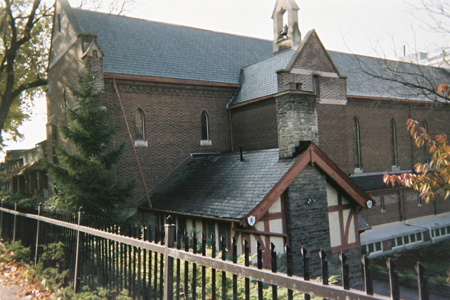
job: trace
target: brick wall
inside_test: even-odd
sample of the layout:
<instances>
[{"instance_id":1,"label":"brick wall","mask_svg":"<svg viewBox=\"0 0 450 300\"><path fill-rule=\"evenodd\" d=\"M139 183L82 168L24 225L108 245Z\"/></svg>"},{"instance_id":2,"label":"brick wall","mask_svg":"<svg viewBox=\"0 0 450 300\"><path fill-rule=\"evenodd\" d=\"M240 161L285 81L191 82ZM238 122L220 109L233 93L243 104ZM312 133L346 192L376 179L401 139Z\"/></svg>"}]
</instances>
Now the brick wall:
<instances>
[{"instance_id":1,"label":"brick wall","mask_svg":"<svg viewBox=\"0 0 450 300\"><path fill-rule=\"evenodd\" d=\"M135 137L135 121L134 114L140 108L145 116L145 139L149 147L137 147L136 151L149 191L153 188L171 172L184 161L189 158L190 153L230 152L230 137L228 113L226 109L226 104L234 93L234 89L143 83L124 81L116 81L134 143ZM126 147L121 161L116 167L117 174L125 179L136 178L137 187L134 192L135 197L129 201L128 206L134 206L139 199L146 199L138 168L120 108L118 103L118 99L110 80L106 85L106 92L104 97L105 105L113 105L115 112L113 116L115 122L119 127L119 132L116 137L116 143L125 143ZM201 134L201 115L204 110L208 115L211 146L200 146Z\"/></svg>"},{"instance_id":2,"label":"brick wall","mask_svg":"<svg viewBox=\"0 0 450 300\"><path fill-rule=\"evenodd\" d=\"M444 116L450 114L450 106L442 104L423 104L394 101L382 101L349 99L346 106L323 104L317 106L319 121L319 135L321 142L321 149L347 173L353 173L354 168L353 159L355 154L353 125L353 121L355 117L359 120L360 128L361 154L363 172L378 172L391 170L393 165L392 159L393 155L392 149L391 120L395 119L397 142L398 164L402 170L411 170L414 163L426 161L425 151L414 146L406 127L406 122L410 115L410 108L413 117L421 121L426 120L430 134L447 133L450 127L450 120Z\"/></svg>"},{"instance_id":3,"label":"brick wall","mask_svg":"<svg viewBox=\"0 0 450 300\"><path fill-rule=\"evenodd\" d=\"M275 98L270 99L231 110L231 116L233 129L233 142L234 150L237 151L241 147L245 150L254 150L278 148L277 125L276 117Z\"/></svg>"},{"instance_id":4,"label":"brick wall","mask_svg":"<svg viewBox=\"0 0 450 300\"><path fill-rule=\"evenodd\" d=\"M334 72L336 71L330 59L320 41L315 33L313 35L307 42L303 47L303 49L299 58L294 64L294 68L327 72Z\"/></svg>"},{"instance_id":5,"label":"brick wall","mask_svg":"<svg viewBox=\"0 0 450 300\"><path fill-rule=\"evenodd\" d=\"M419 201L419 196L415 191L404 189L399 189L395 190L374 192L369 192L370 195L378 204L371 209L363 210L361 213L362 217L372 226L393 222L408 220L415 218L448 212L450 211L450 201L440 198L433 202L427 204L424 200ZM381 198L384 197L385 209L381 210Z\"/></svg>"},{"instance_id":6,"label":"brick wall","mask_svg":"<svg viewBox=\"0 0 450 300\"><path fill-rule=\"evenodd\" d=\"M278 90L279 92L286 91L291 89L290 83L293 82L302 84L302 90L309 91L313 91L313 80L312 75L295 74L287 72L278 72L277 74Z\"/></svg>"}]
</instances>

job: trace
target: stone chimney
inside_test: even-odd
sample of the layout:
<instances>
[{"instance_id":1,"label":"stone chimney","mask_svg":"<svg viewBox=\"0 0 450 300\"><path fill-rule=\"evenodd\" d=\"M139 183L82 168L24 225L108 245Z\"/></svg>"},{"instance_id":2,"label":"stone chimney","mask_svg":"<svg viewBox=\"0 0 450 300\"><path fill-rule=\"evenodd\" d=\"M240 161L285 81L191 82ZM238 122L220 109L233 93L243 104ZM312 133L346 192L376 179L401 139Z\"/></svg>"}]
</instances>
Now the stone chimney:
<instances>
[{"instance_id":1,"label":"stone chimney","mask_svg":"<svg viewBox=\"0 0 450 300\"><path fill-rule=\"evenodd\" d=\"M273 27L274 31L273 50L274 53L287 49L294 47L300 44L301 40L301 35L298 24L298 12L299 8L295 1L296 0L277 0L272 17L274 26Z\"/></svg>"},{"instance_id":2,"label":"stone chimney","mask_svg":"<svg viewBox=\"0 0 450 300\"><path fill-rule=\"evenodd\" d=\"M277 118L278 140L279 151L280 159L285 159L292 158L296 153L296 149L299 145L301 141L311 141L317 145L319 144L318 119L316 105L316 94L310 91L294 90L281 91L276 96L276 110Z\"/></svg>"}]
</instances>

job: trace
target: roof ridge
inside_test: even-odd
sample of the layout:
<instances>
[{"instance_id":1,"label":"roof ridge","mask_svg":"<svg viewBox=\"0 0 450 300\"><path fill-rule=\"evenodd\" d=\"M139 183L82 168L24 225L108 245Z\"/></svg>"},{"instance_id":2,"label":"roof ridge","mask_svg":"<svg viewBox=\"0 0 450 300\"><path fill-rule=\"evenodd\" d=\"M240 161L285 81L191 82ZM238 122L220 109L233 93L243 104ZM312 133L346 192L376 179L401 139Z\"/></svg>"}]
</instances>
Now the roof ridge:
<instances>
[{"instance_id":1,"label":"roof ridge","mask_svg":"<svg viewBox=\"0 0 450 300\"><path fill-rule=\"evenodd\" d=\"M444 68L433 66L420 64L412 62L404 61L398 60L400 59L395 59L383 57L379 57L361 54L358 54L345 52L333 50L326 50L331 53L333 53L346 55L371 59L373 59L385 61L402 64L416 66L433 69L438 69L440 70Z\"/></svg>"},{"instance_id":2,"label":"roof ridge","mask_svg":"<svg viewBox=\"0 0 450 300\"><path fill-rule=\"evenodd\" d=\"M270 56L263 58L260 60L250 64L242 67L241 69L244 69L256 64L260 63L266 60L271 59L282 54L284 54L288 51L293 51L297 50L295 48L297 47L293 47L291 48L290 48L283 50L279 52L274 53Z\"/></svg>"},{"instance_id":3,"label":"roof ridge","mask_svg":"<svg viewBox=\"0 0 450 300\"><path fill-rule=\"evenodd\" d=\"M189 29L199 30L209 32L227 35L245 38L256 40L272 42L268 39L265 39L249 36L226 32L218 31L202 28L179 24L172 23L160 21L145 19L145 18L129 16L125 15L118 15L100 11L96 11L88 10L77 8L71 8L76 11L103 15L108 16L120 18L125 18L134 20L139 21L162 24L173 26L181 27Z\"/></svg>"}]
</instances>

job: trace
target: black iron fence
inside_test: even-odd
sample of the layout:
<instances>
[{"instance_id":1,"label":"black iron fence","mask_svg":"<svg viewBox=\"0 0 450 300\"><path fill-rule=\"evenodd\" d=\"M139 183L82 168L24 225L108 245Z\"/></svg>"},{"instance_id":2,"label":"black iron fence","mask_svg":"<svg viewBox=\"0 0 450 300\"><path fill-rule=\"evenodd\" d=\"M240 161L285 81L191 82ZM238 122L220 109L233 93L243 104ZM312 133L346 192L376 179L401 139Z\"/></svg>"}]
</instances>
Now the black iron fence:
<instances>
[{"instance_id":1,"label":"black iron fence","mask_svg":"<svg viewBox=\"0 0 450 300\"><path fill-rule=\"evenodd\" d=\"M191 238L186 232L175 231L175 225L155 226L145 225L138 223L115 223L107 219L84 215L80 212L77 216L40 210L20 210L15 206L8 206L3 204L0 210L0 237L13 243L18 240L22 240L23 245L31 248L36 265L41 258L42 246L57 242L62 242L64 251L64 261L56 266L61 270L70 271L65 283L73 282L74 291L78 291L85 286L93 288L102 287L118 292L127 289L133 299L241 299L297 299L300 293L306 300L313 296L329 299L400 299L398 277L393 260L388 262L389 269L391 298L373 294L373 290L371 265L367 257L363 256L362 263L365 291L350 289L349 271L345 255L341 252L341 287L328 282L328 265L325 251L320 251L322 266L321 282L310 281L309 260L306 249L302 249L304 268L303 277L293 276L293 261L291 249L286 245L285 264L287 268L285 274L278 272L276 248L271 244L271 269L263 269L262 251L258 242L256 257L256 267L251 265L248 241L244 240L243 251L243 264L238 263L237 241L233 238L231 246L226 244L226 239L220 238L220 253L216 248L215 236L211 236L211 247L207 248L206 236L202 233L200 244L195 232ZM426 279L423 275L424 269L418 262L416 270L418 274L419 299L429 299Z\"/></svg>"}]
</instances>

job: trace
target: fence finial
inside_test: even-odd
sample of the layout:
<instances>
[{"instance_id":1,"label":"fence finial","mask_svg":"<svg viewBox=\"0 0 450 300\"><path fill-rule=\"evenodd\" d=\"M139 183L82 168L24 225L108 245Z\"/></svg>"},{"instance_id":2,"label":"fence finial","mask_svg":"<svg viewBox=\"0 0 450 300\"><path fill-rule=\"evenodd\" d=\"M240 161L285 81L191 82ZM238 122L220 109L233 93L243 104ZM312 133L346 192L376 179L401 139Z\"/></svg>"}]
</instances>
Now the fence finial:
<instances>
[{"instance_id":1,"label":"fence finial","mask_svg":"<svg viewBox=\"0 0 450 300\"><path fill-rule=\"evenodd\" d=\"M429 300L428 283L428 279L424 274L426 270L424 266L419 262L418 261L415 267L415 268L417 275L418 284L419 296L419 300Z\"/></svg>"}]
</instances>

